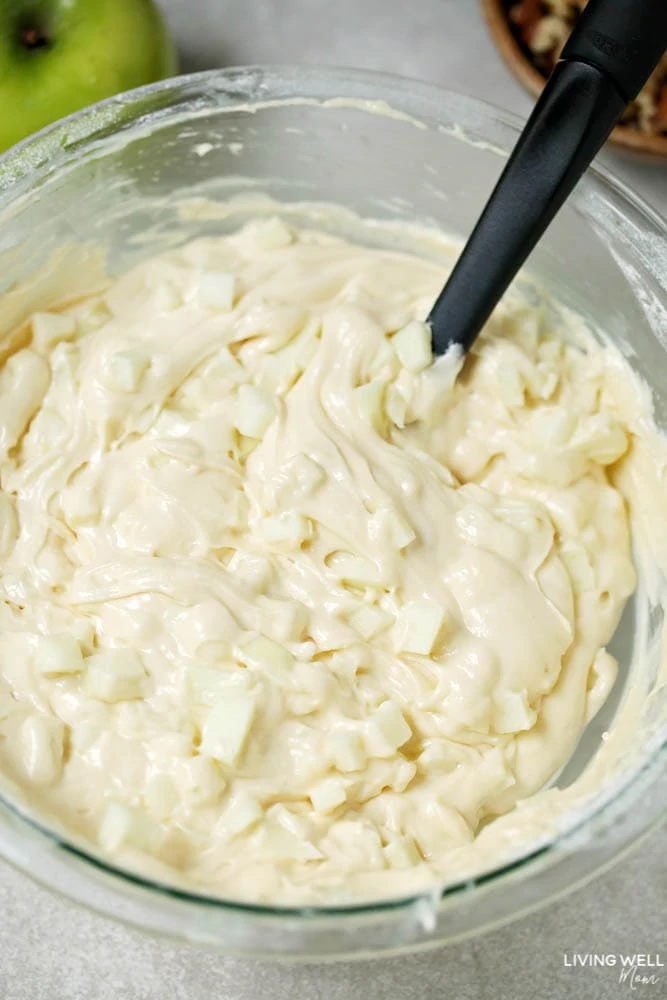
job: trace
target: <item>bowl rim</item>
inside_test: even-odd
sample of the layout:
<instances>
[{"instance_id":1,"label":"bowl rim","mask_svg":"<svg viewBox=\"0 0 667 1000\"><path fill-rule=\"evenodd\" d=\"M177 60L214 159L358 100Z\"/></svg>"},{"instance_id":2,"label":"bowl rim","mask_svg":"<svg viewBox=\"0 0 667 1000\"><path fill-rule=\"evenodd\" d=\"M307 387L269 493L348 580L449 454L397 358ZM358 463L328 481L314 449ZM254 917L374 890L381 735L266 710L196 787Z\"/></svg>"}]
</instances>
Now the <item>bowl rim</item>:
<instances>
[{"instance_id":1,"label":"bowl rim","mask_svg":"<svg viewBox=\"0 0 667 1000\"><path fill-rule=\"evenodd\" d=\"M481 0L486 22L497 49L506 64L520 83L531 93L537 97L541 94L547 79L526 55L511 28L505 13L504 0ZM621 148L656 159L667 157L667 135L645 133L623 124L614 127L608 141L616 147Z\"/></svg>"},{"instance_id":2,"label":"bowl rim","mask_svg":"<svg viewBox=\"0 0 667 1000\"><path fill-rule=\"evenodd\" d=\"M146 98L166 95L186 85L197 91L206 84L222 96L230 94L220 83L237 81L246 87L251 81L260 87L274 81L314 84L317 80L321 93L314 97L303 95L294 99L295 104L325 104L328 99L326 88L334 84L382 89L404 105L414 104L409 111L398 113L418 127L424 127L417 104L445 100L462 111L492 113L496 122L518 134L524 126L527 117L487 100L422 79L391 72L334 65L315 66L304 63L252 63L181 74L117 94L58 119L0 153L0 209L21 193L26 182L54 172L81 145L106 139L117 133L124 123L122 111L128 104ZM595 159L584 174L601 182L643 214L667 235L667 215L636 192L630 184L620 179L613 170ZM159 124L160 113L167 112L174 106L165 102L151 120ZM360 109L368 111L363 102L377 100L377 94L359 98ZM495 7L502 0L482 0L483 4ZM130 126L135 127L142 119L132 119ZM506 157L505 151L494 148L494 152ZM252 99L251 104L263 104L261 100Z\"/></svg>"},{"instance_id":3,"label":"bowl rim","mask_svg":"<svg viewBox=\"0 0 667 1000\"><path fill-rule=\"evenodd\" d=\"M225 94L229 112L239 108L223 85L239 80L264 85L282 81L301 86L317 82L322 93L315 98L305 93L291 102L324 108L338 84L345 89L358 88L358 102L383 100L409 123L423 127L418 106L421 101L479 113L518 135L523 125L520 116L487 102L432 84L391 73L304 65L252 65L185 74L129 91L69 115L22 141L0 156L0 210L30 192L36 179L45 180L57 173L82 146L98 142L103 153L105 141L118 135L118 111L147 97L173 94L183 87L198 91L209 85L222 102L206 106L209 114L225 110ZM584 810L577 821L525 846L521 852L504 855L503 862L462 880L439 883L407 895L340 905L263 905L208 895L158 881L118 866L69 840L61 838L57 831L0 794L0 806L47 838L51 843L98 872L112 876L114 880L185 902L245 915L311 919L379 914L401 911L437 894L439 904L469 893L471 889L497 883L502 877L527 868L530 875L532 862L558 859L558 850L580 834L583 826L607 818L632 791L643 774L667 763L667 734L652 742L649 752L599 799ZM588 173L610 193L620 198L667 236L667 220L612 173L596 164ZM174 109L174 103L159 104L160 111L153 120L160 128L160 114ZM133 117L128 126L134 130L143 119ZM240 103L244 106L263 103L253 98ZM657 277L667 290L667 273ZM644 828L625 844L633 842L645 832ZM30 869L13 861L15 865L30 874Z\"/></svg>"}]
</instances>

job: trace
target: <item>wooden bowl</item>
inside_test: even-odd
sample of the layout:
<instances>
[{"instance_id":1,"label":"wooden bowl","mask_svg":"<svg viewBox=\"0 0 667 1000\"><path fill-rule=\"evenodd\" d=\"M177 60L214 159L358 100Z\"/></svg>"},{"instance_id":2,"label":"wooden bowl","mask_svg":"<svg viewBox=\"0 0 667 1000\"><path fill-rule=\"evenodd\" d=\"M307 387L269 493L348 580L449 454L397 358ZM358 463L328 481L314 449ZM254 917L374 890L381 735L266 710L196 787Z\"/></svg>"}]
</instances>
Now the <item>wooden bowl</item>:
<instances>
[{"instance_id":1,"label":"wooden bowl","mask_svg":"<svg viewBox=\"0 0 667 1000\"><path fill-rule=\"evenodd\" d=\"M533 64L523 51L512 30L507 17L503 0L482 0L486 20L495 43L501 55L518 80L533 94L539 95L545 84L545 77ZM619 125L613 130L609 141L616 146L654 157L667 158L667 136L647 134L625 125Z\"/></svg>"}]
</instances>

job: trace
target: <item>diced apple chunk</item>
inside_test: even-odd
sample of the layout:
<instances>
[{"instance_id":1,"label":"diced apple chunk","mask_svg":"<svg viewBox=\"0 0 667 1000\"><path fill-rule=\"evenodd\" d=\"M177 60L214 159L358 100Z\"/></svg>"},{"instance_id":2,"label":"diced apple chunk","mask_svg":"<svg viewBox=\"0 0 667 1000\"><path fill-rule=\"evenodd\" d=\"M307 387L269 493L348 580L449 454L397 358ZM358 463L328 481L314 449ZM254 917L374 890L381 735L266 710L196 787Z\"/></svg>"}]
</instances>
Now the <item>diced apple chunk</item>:
<instances>
[{"instance_id":1,"label":"diced apple chunk","mask_svg":"<svg viewBox=\"0 0 667 1000\"><path fill-rule=\"evenodd\" d=\"M238 668L233 672L228 672L210 667L198 665L194 665L187 668L186 679L187 691L189 696L195 704L213 706L224 697L241 693L245 693L248 689L248 679L245 672Z\"/></svg>"},{"instance_id":2,"label":"diced apple chunk","mask_svg":"<svg viewBox=\"0 0 667 1000\"><path fill-rule=\"evenodd\" d=\"M267 251L281 248L290 245L293 241L292 232L282 219L278 217L271 217L257 223L254 232L254 238L255 244L259 249Z\"/></svg>"},{"instance_id":3,"label":"diced apple chunk","mask_svg":"<svg viewBox=\"0 0 667 1000\"><path fill-rule=\"evenodd\" d=\"M277 409L274 400L267 394L249 384L239 386L236 411L234 417L234 426L243 436L257 440L261 439L276 415Z\"/></svg>"},{"instance_id":4,"label":"diced apple chunk","mask_svg":"<svg viewBox=\"0 0 667 1000\"><path fill-rule=\"evenodd\" d=\"M328 560L328 567L342 582L354 586L363 587L368 586L375 587L384 585L384 578L378 566L370 560L345 551L339 551L331 555Z\"/></svg>"},{"instance_id":5,"label":"diced apple chunk","mask_svg":"<svg viewBox=\"0 0 667 1000\"><path fill-rule=\"evenodd\" d=\"M152 776L146 785L145 802L150 812L160 823L172 816L179 803L178 792L170 776L161 772Z\"/></svg>"},{"instance_id":6,"label":"diced apple chunk","mask_svg":"<svg viewBox=\"0 0 667 1000\"><path fill-rule=\"evenodd\" d=\"M154 299L156 308L161 312L171 312L179 308L183 303L182 295L178 286L172 281L167 280L159 284L155 291Z\"/></svg>"},{"instance_id":7,"label":"diced apple chunk","mask_svg":"<svg viewBox=\"0 0 667 1000\"><path fill-rule=\"evenodd\" d=\"M333 674L342 678L348 682L353 683L359 670L369 667L371 656L369 649L359 643L333 653L329 663L329 667Z\"/></svg>"},{"instance_id":8,"label":"diced apple chunk","mask_svg":"<svg viewBox=\"0 0 667 1000\"><path fill-rule=\"evenodd\" d=\"M312 835L313 829L312 818L308 813L299 811L299 803L288 804L278 803L271 806L267 811L267 824L279 826L303 840L307 840Z\"/></svg>"},{"instance_id":9,"label":"diced apple chunk","mask_svg":"<svg viewBox=\"0 0 667 1000\"><path fill-rule=\"evenodd\" d=\"M534 725L537 717L535 710L531 708L526 690L518 692L512 691L503 691L496 694L494 698L493 727L497 733L513 733L528 730Z\"/></svg>"},{"instance_id":10,"label":"diced apple chunk","mask_svg":"<svg viewBox=\"0 0 667 1000\"><path fill-rule=\"evenodd\" d=\"M628 448L628 437L620 423L605 413L599 413L582 420L572 440L573 447L579 448L590 458L597 463L604 466L612 464L622 457Z\"/></svg>"},{"instance_id":11,"label":"diced apple chunk","mask_svg":"<svg viewBox=\"0 0 667 1000\"><path fill-rule=\"evenodd\" d=\"M399 792L404 791L414 778L417 772L417 766L414 762L400 758L391 779L391 786L394 791Z\"/></svg>"},{"instance_id":12,"label":"diced apple chunk","mask_svg":"<svg viewBox=\"0 0 667 1000\"><path fill-rule=\"evenodd\" d=\"M44 312L34 314L32 318L32 325L33 343L38 350L46 350L59 342L72 339L76 332L76 323L72 316L55 313Z\"/></svg>"},{"instance_id":13,"label":"diced apple chunk","mask_svg":"<svg viewBox=\"0 0 667 1000\"><path fill-rule=\"evenodd\" d=\"M294 658L290 652L278 643L262 635L258 635L241 644L237 651L237 657L244 666L257 669L279 678L287 676L294 665Z\"/></svg>"},{"instance_id":14,"label":"diced apple chunk","mask_svg":"<svg viewBox=\"0 0 667 1000\"><path fill-rule=\"evenodd\" d=\"M65 726L61 720L52 716L40 714L28 716L22 724L19 735L21 758L28 777L32 783L42 786L52 784L59 779L62 771L63 761Z\"/></svg>"},{"instance_id":15,"label":"diced apple chunk","mask_svg":"<svg viewBox=\"0 0 667 1000\"><path fill-rule=\"evenodd\" d=\"M232 796L223 816L223 826L226 833L230 836L235 836L246 831L263 819L264 811L258 799L245 792L238 792Z\"/></svg>"},{"instance_id":16,"label":"diced apple chunk","mask_svg":"<svg viewBox=\"0 0 667 1000\"><path fill-rule=\"evenodd\" d=\"M152 752L168 761L188 758L192 754L195 735L195 730L193 724L185 723L177 730L167 730L156 735L151 738L149 744Z\"/></svg>"},{"instance_id":17,"label":"diced apple chunk","mask_svg":"<svg viewBox=\"0 0 667 1000\"><path fill-rule=\"evenodd\" d=\"M428 656L433 650L445 621L445 613L441 607L431 601L414 601L403 606L399 613L394 631L395 648L397 652L405 652Z\"/></svg>"},{"instance_id":18,"label":"diced apple chunk","mask_svg":"<svg viewBox=\"0 0 667 1000\"><path fill-rule=\"evenodd\" d=\"M411 868L421 863L422 859L418 849L413 840L409 837L400 837L395 840L391 841L384 849L385 856L391 868L402 870Z\"/></svg>"},{"instance_id":19,"label":"diced apple chunk","mask_svg":"<svg viewBox=\"0 0 667 1000\"><path fill-rule=\"evenodd\" d=\"M304 369L304 363L302 358L295 354L291 344L289 347L278 351L265 357L262 364L259 376L259 386L268 393L283 396L290 389Z\"/></svg>"},{"instance_id":20,"label":"diced apple chunk","mask_svg":"<svg viewBox=\"0 0 667 1000\"><path fill-rule=\"evenodd\" d=\"M204 754L230 766L235 764L242 753L253 722L255 707L253 696L240 694L226 697L215 704L209 713L203 728L200 750Z\"/></svg>"},{"instance_id":21,"label":"diced apple chunk","mask_svg":"<svg viewBox=\"0 0 667 1000\"><path fill-rule=\"evenodd\" d=\"M84 689L89 696L98 700L111 703L141 698L145 692L146 673L137 652L129 649L112 649L89 657L85 662L86 671L84 679Z\"/></svg>"},{"instance_id":22,"label":"diced apple chunk","mask_svg":"<svg viewBox=\"0 0 667 1000\"><path fill-rule=\"evenodd\" d=\"M197 302L206 309L221 311L228 311L233 308L236 286L236 279L234 275L226 272L210 271L205 271L200 275L197 290Z\"/></svg>"},{"instance_id":23,"label":"diced apple chunk","mask_svg":"<svg viewBox=\"0 0 667 1000\"><path fill-rule=\"evenodd\" d=\"M265 517L258 520L255 525L256 532L267 544L294 549L300 547L302 543L312 537L313 530L312 521L295 511L286 511L274 516Z\"/></svg>"},{"instance_id":24,"label":"diced apple chunk","mask_svg":"<svg viewBox=\"0 0 667 1000\"><path fill-rule=\"evenodd\" d=\"M35 653L35 666L40 673L47 675L54 675L80 672L84 667L84 662L79 641L73 635L59 634L40 639Z\"/></svg>"},{"instance_id":25,"label":"diced apple chunk","mask_svg":"<svg viewBox=\"0 0 667 1000\"><path fill-rule=\"evenodd\" d=\"M299 498L311 495L321 485L325 478L324 469L315 461L303 453L299 453L291 458L279 471L277 475L280 490L284 489L292 498Z\"/></svg>"},{"instance_id":26,"label":"diced apple chunk","mask_svg":"<svg viewBox=\"0 0 667 1000\"><path fill-rule=\"evenodd\" d=\"M108 803L98 830L98 842L104 850L113 853L126 846L134 847L149 852L155 846L159 832L155 825L143 811L135 807L113 800Z\"/></svg>"},{"instance_id":27,"label":"diced apple chunk","mask_svg":"<svg viewBox=\"0 0 667 1000\"><path fill-rule=\"evenodd\" d=\"M265 592L273 576L272 562L266 557L259 554L237 550L228 565L228 571L237 577L257 594Z\"/></svg>"},{"instance_id":28,"label":"diced apple chunk","mask_svg":"<svg viewBox=\"0 0 667 1000\"><path fill-rule=\"evenodd\" d=\"M405 397L396 386L392 385L387 387L384 404L386 415L390 421L400 429L404 428L408 420L408 403Z\"/></svg>"},{"instance_id":29,"label":"diced apple chunk","mask_svg":"<svg viewBox=\"0 0 667 1000\"><path fill-rule=\"evenodd\" d=\"M291 644L290 651L294 656L297 661L311 663L318 652L317 644L312 640L307 640L300 642L294 642Z\"/></svg>"},{"instance_id":30,"label":"diced apple chunk","mask_svg":"<svg viewBox=\"0 0 667 1000\"><path fill-rule=\"evenodd\" d=\"M310 792L310 799L314 809L321 814L326 814L333 811L345 802L347 797L345 786L342 781L336 778L327 778L315 785Z\"/></svg>"},{"instance_id":31,"label":"diced apple chunk","mask_svg":"<svg viewBox=\"0 0 667 1000\"><path fill-rule=\"evenodd\" d=\"M81 307L77 307L76 312L77 324L80 334L87 334L101 328L104 325L111 319L112 315L110 308L102 298L84 303Z\"/></svg>"},{"instance_id":32,"label":"diced apple chunk","mask_svg":"<svg viewBox=\"0 0 667 1000\"><path fill-rule=\"evenodd\" d=\"M106 360L99 378L105 388L111 391L121 393L132 393L138 390L145 375L151 364L150 356L140 349L130 349L114 353Z\"/></svg>"},{"instance_id":33,"label":"diced apple chunk","mask_svg":"<svg viewBox=\"0 0 667 1000\"><path fill-rule=\"evenodd\" d=\"M523 376L519 369L512 365L504 364L498 367L497 376L498 386L501 398L509 406L523 406L525 395L525 381Z\"/></svg>"},{"instance_id":34,"label":"diced apple chunk","mask_svg":"<svg viewBox=\"0 0 667 1000\"><path fill-rule=\"evenodd\" d=\"M84 656L87 656L91 654L94 646L96 635L95 623L91 619L79 618L72 622L68 632L78 641Z\"/></svg>"},{"instance_id":35,"label":"diced apple chunk","mask_svg":"<svg viewBox=\"0 0 667 1000\"><path fill-rule=\"evenodd\" d=\"M290 861L312 861L322 859L323 855L312 843L276 822L267 822L261 830L258 839L258 847L263 857L273 862Z\"/></svg>"},{"instance_id":36,"label":"diced apple chunk","mask_svg":"<svg viewBox=\"0 0 667 1000\"><path fill-rule=\"evenodd\" d=\"M388 628L393 623L393 618L376 605L368 605L360 604L348 617L348 621L351 626L364 640L369 641Z\"/></svg>"},{"instance_id":37,"label":"diced apple chunk","mask_svg":"<svg viewBox=\"0 0 667 1000\"><path fill-rule=\"evenodd\" d=\"M273 640L279 643L297 642L302 638L308 622L308 611L304 605L295 601L287 600L274 602L264 615L265 629Z\"/></svg>"},{"instance_id":38,"label":"diced apple chunk","mask_svg":"<svg viewBox=\"0 0 667 1000\"><path fill-rule=\"evenodd\" d=\"M369 744L375 757L393 757L397 750L411 738L412 731L398 705L392 701L385 701L373 712L368 721L368 734Z\"/></svg>"},{"instance_id":39,"label":"diced apple chunk","mask_svg":"<svg viewBox=\"0 0 667 1000\"><path fill-rule=\"evenodd\" d=\"M402 366L412 373L419 373L428 367L432 361L432 344L431 331L427 324L419 321L412 321L396 333L391 340L392 346Z\"/></svg>"},{"instance_id":40,"label":"diced apple chunk","mask_svg":"<svg viewBox=\"0 0 667 1000\"><path fill-rule=\"evenodd\" d=\"M384 429L384 406L385 384L377 379L353 389L353 394L359 412L363 419L375 429L377 433L382 434Z\"/></svg>"},{"instance_id":41,"label":"diced apple chunk","mask_svg":"<svg viewBox=\"0 0 667 1000\"><path fill-rule=\"evenodd\" d=\"M244 378L244 371L243 367L231 352L227 346L222 346L217 353L206 365L204 371L205 376L212 375L225 378L226 380L239 381Z\"/></svg>"},{"instance_id":42,"label":"diced apple chunk","mask_svg":"<svg viewBox=\"0 0 667 1000\"><path fill-rule=\"evenodd\" d=\"M190 803L196 806L204 806L212 804L218 800L225 789L226 783L217 761L208 756L200 754L184 761L181 766L184 780L186 797Z\"/></svg>"},{"instance_id":43,"label":"diced apple chunk","mask_svg":"<svg viewBox=\"0 0 667 1000\"><path fill-rule=\"evenodd\" d=\"M529 426L531 434L542 447L546 446L554 448L565 445L569 442L577 425L577 416L560 405L554 405L536 410L532 413Z\"/></svg>"},{"instance_id":44,"label":"diced apple chunk","mask_svg":"<svg viewBox=\"0 0 667 1000\"><path fill-rule=\"evenodd\" d=\"M367 759L361 738L357 733L342 730L328 734L326 742L329 756L337 770L344 773L361 770L365 767Z\"/></svg>"},{"instance_id":45,"label":"diced apple chunk","mask_svg":"<svg viewBox=\"0 0 667 1000\"><path fill-rule=\"evenodd\" d=\"M383 507L374 514L369 523L369 533L372 540L386 540L399 551L407 547L417 537L415 532L405 517L392 507Z\"/></svg>"},{"instance_id":46,"label":"diced apple chunk","mask_svg":"<svg viewBox=\"0 0 667 1000\"><path fill-rule=\"evenodd\" d=\"M385 757L393 756L397 750L411 738L412 732L399 707L393 701L386 701L369 717L369 735L373 750L376 756Z\"/></svg>"}]
</instances>

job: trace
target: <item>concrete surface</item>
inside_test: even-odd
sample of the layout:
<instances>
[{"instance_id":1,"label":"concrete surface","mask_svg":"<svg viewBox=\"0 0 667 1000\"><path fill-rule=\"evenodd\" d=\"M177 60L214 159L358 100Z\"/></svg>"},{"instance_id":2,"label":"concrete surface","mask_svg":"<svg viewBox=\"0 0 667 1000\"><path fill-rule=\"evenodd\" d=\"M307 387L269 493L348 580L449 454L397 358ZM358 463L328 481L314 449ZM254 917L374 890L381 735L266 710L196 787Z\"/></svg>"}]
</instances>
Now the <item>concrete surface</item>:
<instances>
[{"instance_id":1,"label":"concrete surface","mask_svg":"<svg viewBox=\"0 0 667 1000\"><path fill-rule=\"evenodd\" d=\"M656 970L660 981L644 985L619 982L618 968L566 968L563 953L660 953L666 967L667 835L664 831L652 837L610 873L556 905L477 940L409 958L316 967L239 962L155 942L55 898L6 866L0 866L0 1000L288 1000L527 1000L611 1000L629 995L654 1000L667 997L667 968ZM302 62L375 68L427 79L525 114L531 102L500 62L486 34L476 0L269 0L165 0L164 5L188 70L235 64ZM605 153L605 159L663 212L667 214L667 166L649 165Z\"/></svg>"}]
</instances>

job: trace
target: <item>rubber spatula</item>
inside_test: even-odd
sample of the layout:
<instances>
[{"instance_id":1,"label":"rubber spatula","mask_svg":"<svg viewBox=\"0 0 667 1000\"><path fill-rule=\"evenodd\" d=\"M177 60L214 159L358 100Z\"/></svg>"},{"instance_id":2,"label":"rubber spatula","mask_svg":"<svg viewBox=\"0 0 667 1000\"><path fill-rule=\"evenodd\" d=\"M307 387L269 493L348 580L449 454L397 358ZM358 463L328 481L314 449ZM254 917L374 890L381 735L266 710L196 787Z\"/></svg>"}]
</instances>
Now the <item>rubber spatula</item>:
<instances>
[{"instance_id":1,"label":"rubber spatula","mask_svg":"<svg viewBox=\"0 0 667 1000\"><path fill-rule=\"evenodd\" d=\"M500 298L624 112L626 105L638 95L667 47L667 0L590 0L581 15L512 154L503 173L449 279L429 314L434 354L442 355L455 343L467 352Z\"/></svg>"}]
</instances>

